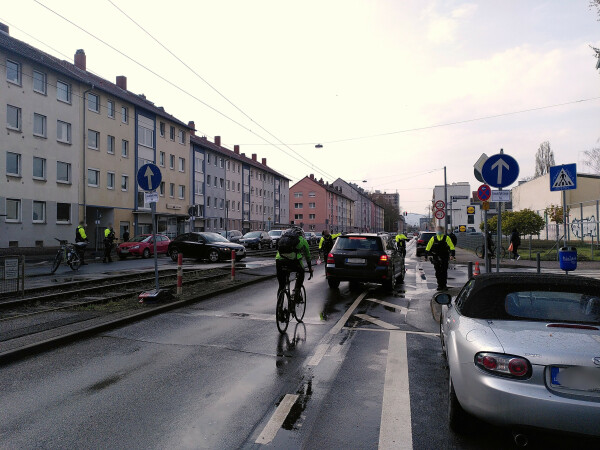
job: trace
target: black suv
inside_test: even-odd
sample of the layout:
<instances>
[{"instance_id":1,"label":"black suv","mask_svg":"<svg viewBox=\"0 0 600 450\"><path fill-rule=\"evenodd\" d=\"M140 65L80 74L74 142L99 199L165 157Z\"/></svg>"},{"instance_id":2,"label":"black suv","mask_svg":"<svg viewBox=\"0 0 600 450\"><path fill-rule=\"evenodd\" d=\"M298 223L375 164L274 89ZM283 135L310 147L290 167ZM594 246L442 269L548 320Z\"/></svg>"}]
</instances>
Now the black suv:
<instances>
[{"instance_id":1,"label":"black suv","mask_svg":"<svg viewBox=\"0 0 600 450\"><path fill-rule=\"evenodd\" d=\"M397 282L403 282L405 271L405 262L403 254L398 248L394 239L388 239L387 235L365 234L350 234L339 236L336 240L331 252L326 257L326 277L330 288L337 288L341 281L360 282L372 282L381 284L388 289L394 289Z\"/></svg>"},{"instance_id":2,"label":"black suv","mask_svg":"<svg viewBox=\"0 0 600 450\"><path fill-rule=\"evenodd\" d=\"M416 250L416 257L425 256L425 249L429 241L432 237L436 235L436 232L421 231L417 239Z\"/></svg>"}]
</instances>

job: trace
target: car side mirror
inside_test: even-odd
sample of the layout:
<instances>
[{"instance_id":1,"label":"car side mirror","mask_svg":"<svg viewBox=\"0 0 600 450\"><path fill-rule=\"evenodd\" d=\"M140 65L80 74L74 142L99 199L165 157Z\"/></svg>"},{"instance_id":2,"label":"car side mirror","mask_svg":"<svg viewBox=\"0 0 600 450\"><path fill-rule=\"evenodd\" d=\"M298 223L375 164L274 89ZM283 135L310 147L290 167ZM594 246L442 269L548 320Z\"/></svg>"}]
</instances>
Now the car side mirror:
<instances>
[{"instance_id":1,"label":"car side mirror","mask_svg":"<svg viewBox=\"0 0 600 450\"><path fill-rule=\"evenodd\" d=\"M451 302L451 296L447 293L443 292L439 292L434 295L434 299L438 304L443 305L449 305Z\"/></svg>"}]
</instances>

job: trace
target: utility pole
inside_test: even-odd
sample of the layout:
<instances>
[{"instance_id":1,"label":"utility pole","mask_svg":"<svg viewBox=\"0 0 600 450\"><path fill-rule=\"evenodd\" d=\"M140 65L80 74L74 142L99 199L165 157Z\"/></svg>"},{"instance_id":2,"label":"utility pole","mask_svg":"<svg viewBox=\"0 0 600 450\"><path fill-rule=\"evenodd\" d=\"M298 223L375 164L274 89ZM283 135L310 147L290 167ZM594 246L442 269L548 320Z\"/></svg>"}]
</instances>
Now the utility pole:
<instances>
[{"instance_id":1,"label":"utility pole","mask_svg":"<svg viewBox=\"0 0 600 450\"><path fill-rule=\"evenodd\" d=\"M446 170L446 166L444 166L444 200L445 206L444 227L444 232L448 231L447 230L448 216L448 212L447 191L447 187Z\"/></svg>"}]
</instances>

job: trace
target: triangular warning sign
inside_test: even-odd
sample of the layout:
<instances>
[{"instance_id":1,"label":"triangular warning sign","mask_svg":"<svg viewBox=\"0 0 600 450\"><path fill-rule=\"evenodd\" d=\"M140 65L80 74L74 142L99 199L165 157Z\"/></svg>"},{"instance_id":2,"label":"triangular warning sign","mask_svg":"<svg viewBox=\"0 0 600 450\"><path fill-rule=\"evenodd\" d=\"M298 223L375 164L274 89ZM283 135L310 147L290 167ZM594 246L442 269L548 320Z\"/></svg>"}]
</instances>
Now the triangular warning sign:
<instances>
[{"instance_id":1,"label":"triangular warning sign","mask_svg":"<svg viewBox=\"0 0 600 450\"><path fill-rule=\"evenodd\" d=\"M564 169L561 169L552 186L554 188L566 187L570 187L575 186L574 182Z\"/></svg>"}]
</instances>

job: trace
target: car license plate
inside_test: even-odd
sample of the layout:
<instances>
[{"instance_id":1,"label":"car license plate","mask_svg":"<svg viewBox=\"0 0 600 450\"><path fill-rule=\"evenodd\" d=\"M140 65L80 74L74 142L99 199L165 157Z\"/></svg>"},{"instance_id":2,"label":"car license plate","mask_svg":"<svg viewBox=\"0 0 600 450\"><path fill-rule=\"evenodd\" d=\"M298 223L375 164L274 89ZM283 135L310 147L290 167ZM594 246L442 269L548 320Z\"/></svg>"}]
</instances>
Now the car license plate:
<instances>
[{"instance_id":1,"label":"car license plate","mask_svg":"<svg viewBox=\"0 0 600 450\"><path fill-rule=\"evenodd\" d=\"M127 249L121 249L121 251L119 252L124 253L129 253L129 250Z\"/></svg>"},{"instance_id":2,"label":"car license plate","mask_svg":"<svg viewBox=\"0 0 600 450\"><path fill-rule=\"evenodd\" d=\"M581 367L551 367L551 385L555 387L594 392L600 392L600 369Z\"/></svg>"},{"instance_id":3,"label":"car license plate","mask_svg":"<svg viewBox=\"0 0 600 450\"><path fill-rule=\"evenodd\" d=\"M346 261L347 264L365 264L366 262L367 261L363 258L347 258Z\"/></svg>"}]
</instances>

